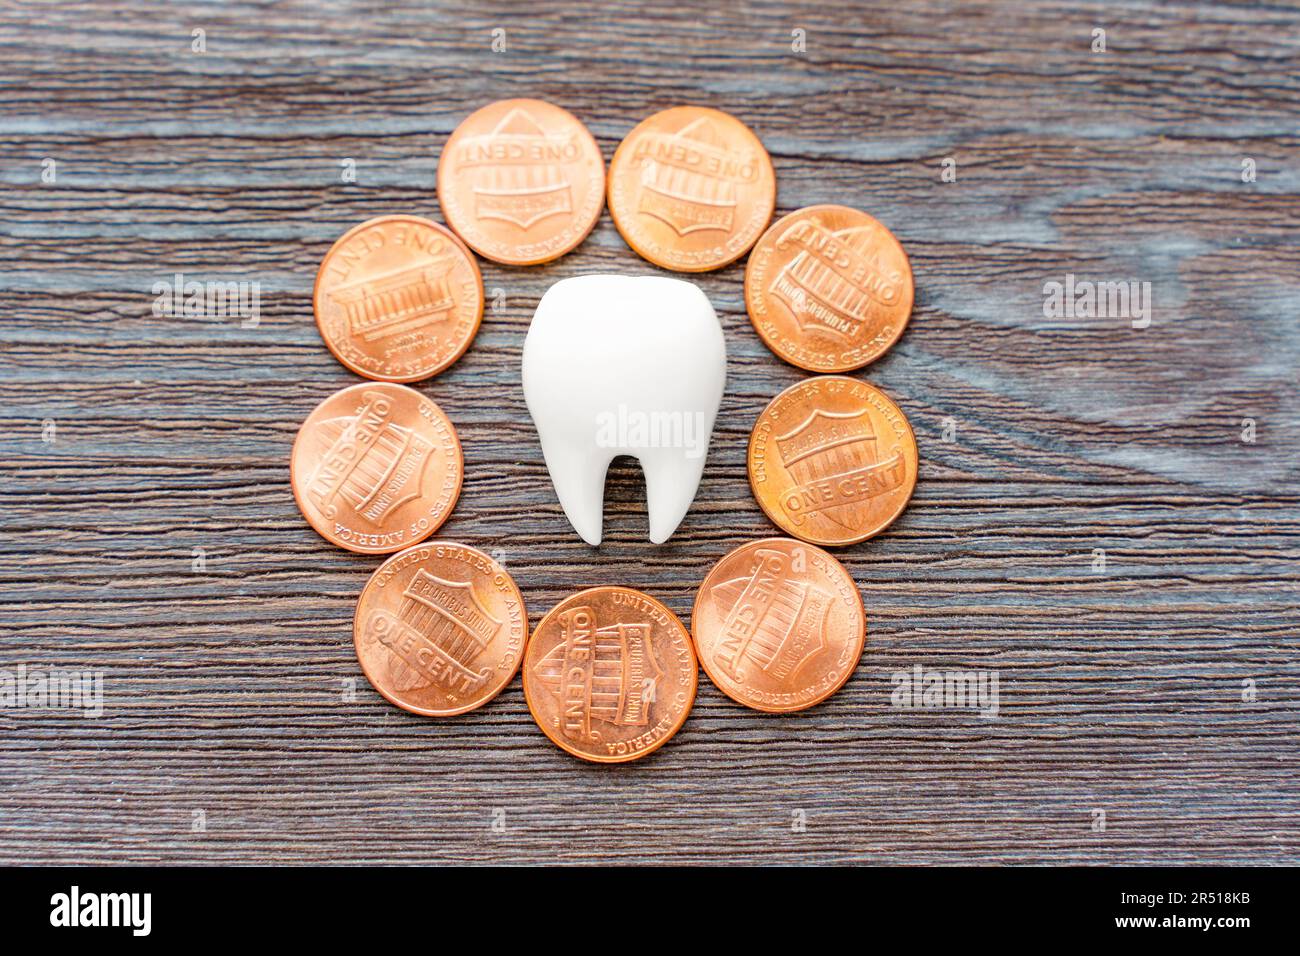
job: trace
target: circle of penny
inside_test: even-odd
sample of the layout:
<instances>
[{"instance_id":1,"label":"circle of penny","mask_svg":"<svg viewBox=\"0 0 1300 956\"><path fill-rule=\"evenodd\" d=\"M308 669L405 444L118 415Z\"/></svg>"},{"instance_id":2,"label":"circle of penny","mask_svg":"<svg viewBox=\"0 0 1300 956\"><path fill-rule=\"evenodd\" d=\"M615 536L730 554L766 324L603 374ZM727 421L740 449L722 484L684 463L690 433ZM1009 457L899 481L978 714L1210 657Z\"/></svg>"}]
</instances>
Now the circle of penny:
<instances>
[{"instance_id":1,"label":"circle of penny","mask_svg":"<svg viewBox=\"0 0 1300 956\"><path fill-rule=\"evenodd\" d=\"M839 205L819 205L801 209L781 218L764 233L747 261L744 286L745 302L751 322L766 345L779 357L796 366L813 372L844 372L864 367L887 351L903 334L913 308L914 286L910 262L900 243L886 227L866 213Z\"/></svg>"},{"instance_id":2,"label":"circle of penny","mask_svg":"<svg viewBox=\"0 0 1300 956\"><path fill-rule=\"evenodd\" d=\"M291 454L291 482L296 503L309 524L330 543L357 553L386 554L397 552L428 537L449 517L459 495L463 476L462 451L454 426L437 405L409 387L399 384L366 382L343 389L321 402L300 427Z\"/></svg>"},{"instance_id":3,"label":"circle of penny","mask_svg":"<svg viewBox=\"0 0 1300 956\"><path fill-rule=\"evenodd\" d=\"M596 763L622 763L645 757L666 743L681 727L693 706L698 682L698 665L690 635L673 612L655 598L630 588L604 585L571 595L546 614L531 634L525 653L522 679L526 701L536 723L551 741L573 756Z\"/></svg>"},{"instance_id":4,"label":"circle of penny","mask_svg":"<svg viewBox=\"0 0 1300 956\"><path fill-rule=\"evenodd\" d=\"M583 123L563 108L535 99L511 99L492 103L471 114L451 134L438 161L437 182L438 199L448 224L472 248L485 258L507 265L535 265L556 259L579 245L594 228L604 204L605 176L604 159L596 142Z\"/></svg>"},{"instance_id":5,"label":"circle of penny","mask_svg":"<svg viewBox=\"0 0 1300 956\"><path fill-rule=\"evenodd\" d=\"M757 241L774 213L776 194L775 174L769 155L756 135L741 120L719 110L697 107L677 107L659 112L644 120L625 137L612 158L608 177L609 207L614 223L629 246L646 260L667 269L684 272L702 272L717 269L737 260Z\"/></svg>"},{"instance_id":6,"label":"circle of penny","mask_svg":"<svg viewBox=\"0 0 1300 956\"><path fill-rule=\"evenodd\" d=\"M825 546L849 545L869 539L887 528L905 509L917 481L918 453L914 433L903 411L880 389L859 380L841 376L818 376L796 383L779 394L759 416L752 431L747 454L747 469L753 494L766 515L785 532L804 541Z\"/></svg>"},{"instance_id":7,"label":"circle of penny","mask_svg":"<svg viewBox=\"0 0 1300 956\"><path fill-rule=\"evenodd\" d=\"M834 556L815 546L786 538L769 538L741 545L719 561L709 573L697 593L690 625L701 665L714 684L733 700L757 710L774 713L796 712L820 703L841 688L853 673L865 646L866 620L862 601L853 578Z\"/></svg>"},{"instance_id":8,"label":"circle of penny","mask_svg":"<svg viewBox=\"0 0 1300 956\"><path fill-rule=\"evenodd\" d=\"M354 644L363 673L374 688L392 704L414 713L433 717L458 715L479 707L496 697L518 671L527 639L528 620L522 594L509 574L493 558L472 547L444 541L420 543L387 559L373 574L359 595L354 621Z\"/></svg>"},{"instance_id":9,"label":"circle of penny","mask_svg":"<svg viewBox=\"0 0 1300 956\"><path fill-rule=\"evenodd\" d=\"M481 274L472 254L451 231L427 219L406 215L392 215L373 219L352 228L336 241L322 261L314 286L313 303L317 325L325 344L338 361L357 374L376 381L411 382L434 376L456 362L467 351L482 322L484 298Z\"/></svg>"}]
</instances>

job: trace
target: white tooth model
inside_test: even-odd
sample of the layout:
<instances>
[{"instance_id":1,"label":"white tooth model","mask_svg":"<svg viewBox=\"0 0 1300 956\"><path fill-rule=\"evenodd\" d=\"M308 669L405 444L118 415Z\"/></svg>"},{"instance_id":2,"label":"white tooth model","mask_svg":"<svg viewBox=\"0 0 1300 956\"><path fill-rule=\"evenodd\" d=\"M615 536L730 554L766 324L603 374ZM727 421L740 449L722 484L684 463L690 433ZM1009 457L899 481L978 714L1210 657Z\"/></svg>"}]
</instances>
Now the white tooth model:
<instances>
[{"instance_id":1,"label":"white tooth model","mask_svg":"<svg viewBox=\"0 0 1300 956\"><path fill-rule=\"evenodd\" d=\"M594 547L601 542L606 471L614 456L629 455L639 459L646 478L650 541L662 544L676 530L696 494L725 381L725 343L717 315L703 292L691 282L659 276L588 275L562 280L546 291L536 310L524 345L522 374L525 399L538 430L544 457L561 505L577 534Z\"/></svg>"}]
</instances>

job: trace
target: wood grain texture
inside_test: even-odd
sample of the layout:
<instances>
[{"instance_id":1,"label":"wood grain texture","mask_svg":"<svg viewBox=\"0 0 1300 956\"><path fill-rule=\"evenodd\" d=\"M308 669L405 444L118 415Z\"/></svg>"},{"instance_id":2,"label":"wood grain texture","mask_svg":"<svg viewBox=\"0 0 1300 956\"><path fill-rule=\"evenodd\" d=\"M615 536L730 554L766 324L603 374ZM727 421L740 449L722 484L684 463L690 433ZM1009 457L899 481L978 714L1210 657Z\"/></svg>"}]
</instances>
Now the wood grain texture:
<instances>
[{"instance_id":1,"label":"wood grain texture","mask_svg":"<svg viewBox=\"0 0 1300 956\"><path fill-rule=\"evenodd\" d=\"M0 709L0 862L463 862L1300 863L1300 731L1297 326L1300 321L1300 9L1287 4L927 2L865 6L718 3L695 11L660 3L476 5L473 12L413 3L4 4L0 17L0 582L4 604L0 667L102 669L106 711L98 720L54 710ZM828 200L866 209L894 229L912 258L918 297L908 334L863 375L901 403L919 436L922 472L911 509L882 537L838 553L860 585L869 616L868 650L850 683L822 707L781 718L735 706L705 680L684 731L650 759L620 768L586 766L558 751L531 723L517 679L491 706L457 719L423 720L390 707L361 679L350 641L354 599L378 561L328 547L298 515L286 468L296 426L325 395L356 380L323 347L311 317L310 291L320 257L348 226L385 212L440 216L433 181L440 147L460 119L485 102L514 95L552 99L584 119L607 157L636 122L658 109L691 102L734 112L764 139L778 172L778 214ZM462 499L441 535L498 553L524 590L533 623L565 594L594 583L619 582L650 591L687 619L698 581L727 549L772 531L745 483L744 449L751 423L775 392L803 377L763 348L743 312L743 262L699 279L726 326L730 381L698 501L669 545L648 545L640 473L624 461L610 475L604 546L593 552L572 533L552 493L518 383L521 342L539 295L556 279L590 271L657 272L627 249L606 215L578 251L548 266L516 270L482 262L486 288L503 299L459 364L421 386L457 423L468 465ZM997 671L1000 715L891 707L892 673L914 667ZM261 282L261 324L154 316L152 286L173 275ZM1119 318L1044 318L1043 284L1065 278L1152 283L1150 328ZM341 159L356 159L357 183L340 182ZM943 158L956 159L957 182L940 182ZM207 53L191 53L192 29L206 30ZM490 50L494 27L507 29L507 52ZM807 31L807 53L790 52L794 28ZM1107 53L1091 52L1096 27L1107 30Z\"/></svg>"}]
</instances>

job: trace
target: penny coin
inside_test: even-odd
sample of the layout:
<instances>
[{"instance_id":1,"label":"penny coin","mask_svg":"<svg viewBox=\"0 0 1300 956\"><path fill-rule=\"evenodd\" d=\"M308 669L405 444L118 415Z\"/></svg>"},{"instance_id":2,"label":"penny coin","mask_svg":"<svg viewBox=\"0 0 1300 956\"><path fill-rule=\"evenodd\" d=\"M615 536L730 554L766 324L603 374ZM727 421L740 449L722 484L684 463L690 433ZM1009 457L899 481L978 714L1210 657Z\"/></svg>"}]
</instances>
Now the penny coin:
<instances>
[{"instance_id":1,"label":"penny coin","mask_svg":"<svg viewBox=\"0 0 1300 956\"><path fill-rule=\"evenodd\" d=\"M767 346L782 359L805 370L824 372L841 372L860 368L884 354L902 335L912 310L914 294L913 278L906 252L889 230L868 214L844 206L822 205L803 208L778 220L761 238L747 261L744 289L746 305L752 324Z\"/></svg>"},{"instance_id":2,"label":"penny coin","mask_svg":"<svg viewBox=\"0 0 1300 956\"><path fill-rule=\"evenodd\" d=\"M411 382L433 376L451 365L467 350L481 323L484 301L480 271L470 251L450 231L430 220L408 215L391 215L370 220L349 230L328 251L318 271L313 298L316 321L325 344L341 363L359 375L378 381Z\"/></svg>"},{"instance_id":3,"label":"penny coin","mask_svg":"<svg viewBox=\"0 0 1300 956\"><path fill-rule=\"evenodd\" d=\"M717 110L697 107L677 107L654 114L634 128L618 147L610 164L608 191L611 216L626 242L642 257L666 269L685 272L701 272L720 268L738 259L755 243L769 222L775 206L775 176L770 157L757 136L737 118Z\"/></svg>"},{"instance_id":4,"label":"penny coin","mask_svg":"<svg viewBox=\"0 0 1300 956\"><path fill-rule=\"evenodd\" d=\"M459 495L463 472L461 448L454 427L438 406L407 386L387 383L362 383L340 390L317 406L300 427L291 455L291 482L297 504L310 525L327 541L349 550L369 554L393 553L425 539L447 519Z\"/></svg>"},{"instance_id":5,"label":"penny coin","mask_svg":"<svg viewBox=\"0 0 1300 956\"><path fill-rule=\"evenodd\" d=\"M654 598L627 587L602 586L571 595L549 612L535 628L525 651L523 682L528 707L540 728L554 743L572 755L597 763L620 763L642 758L660 747L679 730L691 709L697 690L698 668L691 637L672 611Z\"/></svg>"},{"instance_id":6,"label":"penny coin","mask_svg":"<svg viewBox=\"0 0 1300 956\"><path fill-rule=\"evenodd\" d=\"M792 712L811 707L832 695L849 679L864 649L866 621L862 602L854 580L835 557L815 546L786 538L770 538L751 542L732 551L714 566L699 589L692 614L692 633L701 664L713 683L732 699L762 712Z\"/></svg>"},{"instance_id":7,"label":"penny coin","mask_svg":"<svg viewBox=\"0 0 1300 956\"><path fill-rule=\"evenodd\" d=\"M452 134L442 150L437 173L437 192L447 222L471 248L486 258L508 265L533 265L556 259L578 246L594 227L604 203L605 173L603 155L589 131L573 114L553 104L531 99L511 99L491 103L468 116Z\"/></svg>"},{"instance_id":8,"label":"penny coin","mask_svg":"<svg viewBox=\"0 0 1300 956\"><path fill-rule=\"evenodd\" d=\"M391 703L412 712L428 716L449 716L472 710L490 701L510 682L520 666L529 625L523 597L512 579L495 560L475 548L444 541L419 544L387 559L373 574L359 596L354 622L354 642L361 668L374 688Z\"/></svg>"},{"instance_id":9,"label":"penny coin","mask_svg":"<svg viewBox=\"0 0 1300 956\"><path fill-rule=\"evenodd\" d=\"M839 376L820 376L801 381L779 394L760 415L751 434L746 465L755 497L767 516L786 532L805 541L828 546L854 544L880 533L902 513L912 494L917 479L918 453L914 434L904 412L878 388L855 379Z\"/></svg>"}]
</instances>

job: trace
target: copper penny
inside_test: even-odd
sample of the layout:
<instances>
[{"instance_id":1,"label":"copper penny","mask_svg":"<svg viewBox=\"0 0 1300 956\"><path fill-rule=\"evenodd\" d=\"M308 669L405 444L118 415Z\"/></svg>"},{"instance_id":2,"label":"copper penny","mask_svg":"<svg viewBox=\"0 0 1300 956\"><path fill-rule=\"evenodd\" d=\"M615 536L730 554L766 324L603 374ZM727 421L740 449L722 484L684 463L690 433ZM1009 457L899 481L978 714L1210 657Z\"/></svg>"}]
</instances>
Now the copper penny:
<instances>
[{"instance_id":1,"label":"copper penny","mask_svg":"<svg viewBox=\"0 0 1300 956\"><path fill-rule=\"evenodd\" d=\"M913 276L905 251L890 231L873 217L854 209L836 205L821 205L803 208L778 220L761 238L747 261L744 289L746 305L752 324L767 346L783 360L809 371L842 372L864 367L888 350L904 332L912 309L914 296Z\"/></svg>"},{"instance_id":2,"label":"copper penny","mask_svg":"<svg viewBox=\"0 0 1300 956\"><path fill-rule=\"evenodd\" d=\"M536 627L525 651L523 682L527 703L537 724L554 743L572 755L597 763L618 763L642 758L660 747L679 730L691 709L697 690L698 668L691 637L672 611L654 598L627 587L602 586L571 595L549 612Z\"/></svg>"},{"instance_id":3,"label":"copper penny","mask_svg":"<svg viewBox=\"0 0 1300 956\"><path fill-rule=\"evenodd\" d=\"M519 667L527 637L528 621L522 595L509 574L493 559L475 548L443 541L421 543L387 559L373 574L359 596L354 622L354 642L360 665L368 680L383 697L405 710L428 716L449 716L472 710L492 700L512 679Z\"/></svg>"},{"instance_id":4,"label":"copper penny","mask_svg":"<svg viewBox=\"0 0 1300 956\"><path fill-rule=\"evenodd\" d=\"M410 382L433 376L454 363L469 347L481 323L484 302L482 278L472 254L449 230L427 219L405 215L391 215L370 220L349 230L328 251L318 271L313 298L317 326L328 348L342 364L359 375L379 381Z\"/></svg>"},{"instance_id":5,"label":"copper penny","mask_svg":"<svg viewBox=\"0 0 1300 956\"><path fill-rule=\"evenodd\" d=\"M830 546L858 543L880 533L902 513L913 493L918 471L918 453L914 434L904 412L878 388L855 379L839 376L820 376L801 381L779 394L760 415L751 433L747 461L750 483L757 501L771 520L786 532L805 541Z\"/></svg>"},{"instance_id":6,"label":"copper penny","mask_svg":"<svg viewBox=\"0 0 1300 956\"><path fill-rule=\"evenodd\" d=\"M611 216L624 239L640 256L668 270L699 272L720 268L738 259L755 243L769 222L775 206L775 176L770 157L757 136L737 118L717 110L697 107L677 107L654 114L634 128L620 144L610 164L608 191Z\"/></svg>"},{"instance_id":7,"label":"copper penny","mask_svg":"<svg viewBox=\"0 0 1300 956\"><path fill-rule=\"evenodd\" d=\"M349 550L369 554L393 553L425 539L447 519L459 495L463 472L461 448L454 427L438 406L407 386L387 383L363 383L340 390L317 406L300 427L291 455L291 480L296 503L311 526L328 541Z\"/></svg>"},{"instance_id":8,"label":"copper penny","mask_svg":"<svg viewBox=\"0 0 1300 956\"><path fill-rule=\"evenodd\" d=\"M863 605L854 580L835 558L818 547L786 538L770 538L751 542L732 551L714 566L699 589L692 614L692 633L701 664L713 683L733 700L764 712L792 712L814 706L840 689L854 671L864 648L866 623Z\"/></svg>"},{"instance_id":9,"label":"copper penny","mask_svg":"<svg viewBox=\"0 0 1300 956\"><path fill-rule=\"evenodd\" d=\"M531 99L512 99L492 103L471 114L453 132L444 147L438 164L437 187L440 204L449 225L480 255L506 265L532 265L556 259L578 246L594 227L604 203L605 172L602 154L590 132L573 114L553 104Z\"/></svg>"}]
</instances>

